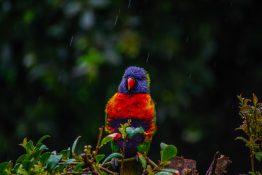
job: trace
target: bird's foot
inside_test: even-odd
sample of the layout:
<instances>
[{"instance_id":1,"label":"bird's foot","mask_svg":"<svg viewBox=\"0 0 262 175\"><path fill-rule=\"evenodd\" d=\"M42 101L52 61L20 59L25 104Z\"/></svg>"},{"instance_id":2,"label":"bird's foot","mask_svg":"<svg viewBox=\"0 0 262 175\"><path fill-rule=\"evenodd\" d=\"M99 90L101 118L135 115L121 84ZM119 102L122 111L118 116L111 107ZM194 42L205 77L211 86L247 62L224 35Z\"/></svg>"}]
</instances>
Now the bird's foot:
<instances>
[{"instance_id":1,"label":"bird's foot","mask_svg":"<svg viewBox=\"0 0 262 175\"><path fill-rule=\"evenodd\" d=\"M117 158L112 158L111 160L111 164L113 168L113 169L117 169L118 165L118 163L119 159Z\"/></svg>"}]
</instances>

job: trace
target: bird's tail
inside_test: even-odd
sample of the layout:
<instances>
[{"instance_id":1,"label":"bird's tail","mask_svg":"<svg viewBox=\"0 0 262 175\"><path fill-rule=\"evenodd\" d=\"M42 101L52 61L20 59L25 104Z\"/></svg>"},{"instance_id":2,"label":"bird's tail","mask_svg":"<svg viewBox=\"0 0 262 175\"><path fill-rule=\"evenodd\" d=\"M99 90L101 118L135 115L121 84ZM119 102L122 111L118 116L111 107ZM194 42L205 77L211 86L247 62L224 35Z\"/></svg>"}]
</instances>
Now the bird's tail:
<instances>
[{"instance_id":1,"label":"bird's tail","mask_svg":"<svg viewBox=\"0 0 262 175\"><path fill-rule=\"evenodd\" d=\"M120 175L141 175L142 173L142 168L140 163L135 160L128 162L124 162L123 168L120 169Z\"/></svg>"}]
</instances>

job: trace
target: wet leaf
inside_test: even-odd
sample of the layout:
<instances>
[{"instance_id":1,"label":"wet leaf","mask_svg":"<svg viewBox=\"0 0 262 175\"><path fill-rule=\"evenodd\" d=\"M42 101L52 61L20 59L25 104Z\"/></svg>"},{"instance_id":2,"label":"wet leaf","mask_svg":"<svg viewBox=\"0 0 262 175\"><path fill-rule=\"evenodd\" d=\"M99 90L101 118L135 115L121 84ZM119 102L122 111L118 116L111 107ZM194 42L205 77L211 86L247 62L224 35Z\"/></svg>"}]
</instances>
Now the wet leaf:
<instances>
[{"instance_id":1,"label":"wet leaf","mask_svg":"<svg viewBox=\"0 0 262 175\"><path fill-rule=\"evenodd\" d=\"M22 146L26 151L26 153L31 153L31 151L33 148L32 140L30 143L30 141L28 142L26 137L25 137L22 142L22 143L18 145Z\"/></svg>"},{"instance_id":2,"label":"wet leaf","mask_svg":"<svg viewBox=\"0 0 262 175\"><path fill-rule=\"evenodd\" d=\"M75 154L75 149L78 141L81 137L82 136L78 136L75 140L72 146L72 154Z\"/></svg>"},{"instance_id":3,"label":"wet leaf","mask_svg":"<svg viewBox=\"0 0 262 175\"><path fill-rule=\"evenodd\" d=\"M258 161L261 161L262 159L262 151L258 152L257 153L256 151L255 156Z\"/></svg>"},{"instance_id":4,"label":"wet leaf","mask_svg":"<svg viewBox=\"0 0 262 175\"><path fill-rule=\"evenodd\" d=\"M42 164L46 164L47 161L51 154L51 152L47 152L43 153L40 157L40 161Z\"/></svg>"},{"instance_id":5,"label":"wet leaf","mask_svg":"<svg viewBox=\"0 0 262 175\"><path fill-rule=\"evenodd\" d=\"M126 129L126 133L128 137L128 138L132 138L134 136L138 134L140 134L144 133L144 129L141 127L136 128L132 127L127 127Z\"/></svg>"},{"instance_id":6,"label":"wet leaf","mask_svg":"<svg viewBox=\"0 0 262 175\"><path fill-rule=\"evenodd\" d=\"M121 153L111 153L110 155L106 157L102 164L102 165L109 161L113 158L122 158L123 157Z\"/></svg>"},{"instance_id":7,"label":"wet leaf","mask_svg":"<svg viewBox=\"0 0 262 175\"><path fill-rule=\"evenodd\" d=\"M121 137L121 134L117 133L113 133L109 135L108 135L102 139L100 147L101 147L109 142L114 141L112 140L116 140Z\"/></svg>"},{"instance_id":8,"label":"wet leaf","mask_svg":"<svg viewBox=\"0 0 262 175\"><path fill-rule=\"evenodd\" d=\"M111 141L115 139L114 138L109 136L107 136L103 138L101 142L101 146L99 147L101 147Z\"/></svg>"},{"instance_id":9,"label":"wet leaf","mask_svg":"<svg viewBox=\"0 0 262 175\"><path fill-rule=\"evenodd\" d=\"M45 135L41 137L38 141L36 145L37 146L41 145L44 140L51 137L50 135Z\"/></svg>"},{"instance_id":10,"label":"wet leaf","mask_svg":"<svg viewBox=\"0 0 262 175\"><path fill-rule=\"evenodd\" d=\"M22 144L18 144L21 146L25 149L27 154L31 154L35 148L32 141L30 140L31 141L27 141L27 138L24 138Z\"/></svg>"},{"instance_id":11,"label":"wet leaf","mask_svg":"<svg viewBox=\"0 0 262 175\"><path fill-rule=\"evenodd\" d=\"M12 164L11 162L4 162L0 163L0 173L1 175L5 175L6 174L6 170L11 168Z\"/></svg>"},{"instance_id":12,"label":"wet leaf","mask_svg":"<svg viewBox=\"0 0 262 175\"><path fill-rule=\"evenodd\" d=\"M145 159L144 155L138 152L137 155L138 155L139 161L141 164L143 168L144 169L145 169L147 165L146 159Z\"/></svg>"},{"instance_id":13,"label":"wet leaf","mask_svg":"<svg viewBox=\"0 0 262 175\"><path fill-rule=\"evenodd\" d=\"M99 154L95 156L96 162L99 162L104 159L105 155L103 154Z\"/></svg>"},{"instance_id":14,"label":"wet leaf","mask_svg":"<svg viewBox=\"0 0 262 175\"><path fill-rule=\"evenodd\" d=\"M68 148L68 149L60 151L60 153L63 157L61 158L65 159L68 159L70 156L70 148Z\"/></svg>"},{"instance_id":15,"label":"wet leaf","mask_svg":"<svg viewBox=\"0 0 262 175\"><path fill-rule=\"evenodd\" d=\"M59 155L54 154L50 155L46 163L46 167L52 169L54 169L58 164L62 157L62 155Z\"/></svg>"},{"instance_id":16,"label":"wet leaf","mask_svg":"<svg viewBox=\"0 0 262 175\"><path fill-rule=\"evenodd\" d=\"M166 147L168 146L168 145L162 142L160 144L161 151L162 150Z\"/></svg>"},{"instance_id":17,"label":"wet leaf","mask_svg":"<svg viewBox=\"0 0 262 175\"><path fill-rule=\"evenodd\" d=\"M74 171L78 172L82 172L83 171L82 166L83 168L84 164L78 164L74 167Z\"/></svg>"},{"instance_id":18,"label":"wet leaf","mask_svg":"<svg viewBox=\"0 0 262 175\"><path fill-rule=\"evenodd\" d=\"M165 147L161 150L160 155L161 153L161 162L164 162L169 160L175 157L177 153L177 148L173 145L169 145L167 146L163 146Z\"/></svg>"},{"instance_id":19,"label":"wet leaf","mask_svg":"<svg viewBox=\"0 0 262 175\"><path fill-rule=\"evenodd\" d=\"M68 159L67 160L66 159L64 163L66 164L69 164L77 160L73 159Z\"/></svg>"},{"instance_id":20,"label":"wet leaf","mask_svg":"<svg viewBox=\"0 0 262 175\"><path fill-rule=\"evenodd\" d=\"M253 102L254 106L256 106L258 102L258 100L257 96L253 93Z\"/></svg>"},{"instance_id":21,"label":"wet leaf","mask_svg":"<svg viewBox=\"0 0 262 175\"><path fill-rule=\"evenodd\" d=\"M243 98L241 94L239 95L237 95L238 100L240 101L240 105L244 104L243 103L244 98Z\"/></svg>"},{"instance_id":22,"label":"wet leaf","mask_svg":"<svg viewBox=\"0 0 262 175\"><path fill-rule=\"evenodd\" d=\"M248 143L248 140L246 138L239 136L240 137L236 137L235 140L241 140L245 143Z\"/></svg>"},{"instance_id":23,"label":"wet leaf","mask_svg":"<svg viewBox=\"0 0 262 175\"><path fill-rule=\"evenodd\" d=\"M161 171L168 172L175 174L178 174L180 172L178 170L169 168L163 168L165 169L161 169Z\"/></svg>"}]
</instances>

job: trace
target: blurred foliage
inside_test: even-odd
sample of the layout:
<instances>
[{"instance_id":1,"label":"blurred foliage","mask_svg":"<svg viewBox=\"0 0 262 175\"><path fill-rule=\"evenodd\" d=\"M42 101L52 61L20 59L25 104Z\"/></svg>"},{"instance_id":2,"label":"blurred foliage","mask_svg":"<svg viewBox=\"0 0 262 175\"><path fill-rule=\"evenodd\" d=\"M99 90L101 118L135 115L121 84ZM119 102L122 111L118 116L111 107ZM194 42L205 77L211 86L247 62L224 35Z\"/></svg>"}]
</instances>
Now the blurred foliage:
<instances>
[{"instance_id":1,"label":"blurred foliage","mask_svg":"<svg viewBox=\"0 0 262 175\"><path fill-rule=\"evenodd\" d=\"M262 96L261 86L262 82L261 35L261 16L260 1L235 0L229 1L224 0L213 2L204 0L198 1L179 1L165 0L161 1L137 0L120 1L116 0L92 0L78 1L44 0L40 2L30 0L26 1L19 1L3 0L0 4L0 93L0 160L12 159L17 155L16 146L19 140L26 136L35 138L48 133L55 140L52 145L54 149L60 148L70 144L71 140L78 135L83 135L84 140L95 142L96 138L96 128L104 124L104 107L106 102L116 91L124 69L130 65L137 65L145 68L151 75L151 93L157 104L157 120L159 128L155 139L157 144L161 140L177 145L186 156L199 160L200 167L206 167L211 158L205 155L210 155L218 149L224 152L231 153L232 161L243 169L237 170L247 172L247 166L239 156L239 150L243 149L232 141L235 135L232 131L239 122L235 117L237 109L235 94L256 92L258 96ZM158 145L153 142L152 150L158 149ZM233 174L240 173L232 170ZM153 157L156 151L152 151Z\"/></svg>"}]
</instances>

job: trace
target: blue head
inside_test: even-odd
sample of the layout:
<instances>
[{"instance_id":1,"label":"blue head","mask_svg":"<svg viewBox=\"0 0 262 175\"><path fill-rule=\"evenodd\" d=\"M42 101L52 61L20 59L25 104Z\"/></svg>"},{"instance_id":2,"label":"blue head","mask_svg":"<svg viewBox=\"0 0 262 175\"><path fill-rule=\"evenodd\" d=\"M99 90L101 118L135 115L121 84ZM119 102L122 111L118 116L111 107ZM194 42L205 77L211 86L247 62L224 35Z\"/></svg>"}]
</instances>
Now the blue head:
<instances>
[{"instance_id":1,"label":"blue head","mask_svg":"<svg viewBox=\"0 0 262 175\"><path fill-rule=\"evenodd\" d=\"M120 86L119 84L118 92L128 94L145 93L149 93L149 87L150 81L149 76L146 71L142 68L134 66L131 66L126 69L121 81Z\"/></svg>"}]
</instances>

